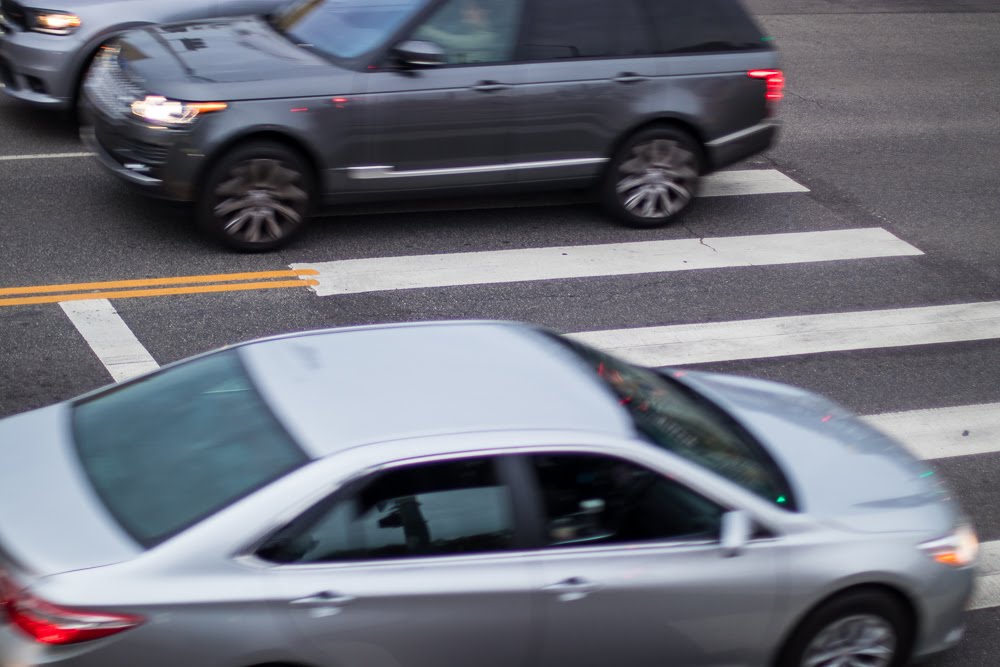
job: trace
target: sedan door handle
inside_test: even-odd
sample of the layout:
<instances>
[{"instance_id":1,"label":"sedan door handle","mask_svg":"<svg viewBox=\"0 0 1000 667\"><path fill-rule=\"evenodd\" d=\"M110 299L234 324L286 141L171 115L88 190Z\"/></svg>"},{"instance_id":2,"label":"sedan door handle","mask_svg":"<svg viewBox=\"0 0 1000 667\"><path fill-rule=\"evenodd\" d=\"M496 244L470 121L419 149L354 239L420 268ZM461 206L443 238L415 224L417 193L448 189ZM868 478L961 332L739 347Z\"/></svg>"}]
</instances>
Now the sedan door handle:
<instances>
[{"instance_id":1,"label":"sedan door handle","mask_svg":"<svg viewBox=\"0 0 1000 667\"><path fill-rule=\"evenodd\" d=\"M495 92L507 89L511 86L507 84L500 83L496 81L482 81L473 87L473 90L480 92Z\"/></svg>"},{"instance_id":2,"label":"sedan door handle","mask_svg":"<svg viewBox=\"0 0 1000 667\"><path fill-rule=\"evenodd\" d=\"M543 590L557 595L560 601L568 602L581 599L592 593L597 591L603 588L598 584L579 577L572 577L564 580L544 587Z\"/></svg>"},{"instance_id":3,"label":"sedan door handle","mask_svg":"<svg viewBox=\"0 0 1000 667\"><path fill-rule=\"evenodd\" d=\"M295 599L290 601L290 605L319 607L326 606L338 606L350 603L356 599L351 596L338 594L332 591L325 591L309 596Z\"/></svg>"},{"instance_id":4,"label":"sedan door handle","mask_svg":"<svg viewBox=\"0 0 1000 667\"><path fill-rule=\"evenodd\" d=\"M614 82L626 84L636 83L644 81L649 78L633 72L625 72L627 73L622 73L612 79Z\"/></svg>"}]
</instances>

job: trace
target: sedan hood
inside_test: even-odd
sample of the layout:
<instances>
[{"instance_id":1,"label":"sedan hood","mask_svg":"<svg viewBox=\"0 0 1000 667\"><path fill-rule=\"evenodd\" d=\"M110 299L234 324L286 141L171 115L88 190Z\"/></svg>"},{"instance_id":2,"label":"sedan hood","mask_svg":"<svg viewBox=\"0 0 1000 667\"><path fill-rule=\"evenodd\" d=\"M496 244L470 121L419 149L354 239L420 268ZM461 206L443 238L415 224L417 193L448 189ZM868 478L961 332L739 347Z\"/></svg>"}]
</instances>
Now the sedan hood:
<instances>
[{"instance_id":1,"label":"sedan hood","mask_svg":"<svg viewBox=\"0 0 1000 667\"><path fill-rule=\"evenodd\" d=\"M118 527L90 485L78 461L70 433L70 409L66 404L51 407L0 420L0 559L26 577L36 577L111 564L132 558L141 552L141 548Z\"/></svg>"},{"instance_id":2,"label":"sedan hood","mask_svg":"<svg viewBox=\"0 0 1000 667\"><path fill-rule=\"evenodd\" d=\"M119 63L131 81L150 93L182 100L233 100L315 96L343 93L345 84L351 81L353 73L285 39L261 17L242 18L151 27L126 33L120 40Z\"/></svg>"},{"instance_id":3,"label":"sedan hood","mask_svg":"<svg viewBox=\"0 0 1000 667\"><path fill-rule=\"evenodd\" d=\"M864 531L918 531L941 535L950 530L958 518L959 510L934 472L897 442L873 428L845 409L821 396L782 384L718 374L685 372L678 378L736 418L768 450L788 476L801 511L821 519L838 521L848 528Z\"/></svg>"}]
</instances>

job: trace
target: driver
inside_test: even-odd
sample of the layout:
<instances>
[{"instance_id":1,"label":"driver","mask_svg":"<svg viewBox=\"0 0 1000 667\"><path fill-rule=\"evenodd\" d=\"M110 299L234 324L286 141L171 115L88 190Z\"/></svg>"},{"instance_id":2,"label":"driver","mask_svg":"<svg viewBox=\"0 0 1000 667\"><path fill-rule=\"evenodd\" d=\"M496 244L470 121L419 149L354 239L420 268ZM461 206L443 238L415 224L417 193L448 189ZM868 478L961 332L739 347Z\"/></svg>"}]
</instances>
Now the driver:
<instances>
[{"instance_id":1,"label":"driver","mask_svg":"<svg viewBox=\"0 0 1000 667\"><path fill-rule=\"evenodd\" d=\"M492 13L482 0L460 0L459 9L459 20L447 28L435 26L436 17L416 31L415 38L436 43L445 49L450 63L491 62L504 60L506 56L502 39L493 19Z\"/></svg>"}]
</instances>

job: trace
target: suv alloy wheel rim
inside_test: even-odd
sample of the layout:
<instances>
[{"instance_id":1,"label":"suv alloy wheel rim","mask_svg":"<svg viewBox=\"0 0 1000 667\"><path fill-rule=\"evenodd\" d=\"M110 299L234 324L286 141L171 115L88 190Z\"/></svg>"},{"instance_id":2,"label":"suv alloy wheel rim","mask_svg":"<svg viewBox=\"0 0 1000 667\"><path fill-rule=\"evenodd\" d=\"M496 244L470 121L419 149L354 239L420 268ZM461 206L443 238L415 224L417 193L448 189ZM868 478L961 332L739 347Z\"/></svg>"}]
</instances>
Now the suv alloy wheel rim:
<instances>
[{"instance_id":1,"label":"suv alloy wheel rim","mask_svg":"<svg viewBox=\"0 0 1000 667\"><path fill-rule=\"evenodd\" d=\"M298 225L302 219L301 204L307 200L307 194L296 184L300 179L300 174L274 159L252 159L236 165L229 174L229 178L216 188L215 195L222 201L214 207L214 213L222 222L224 233L250 243L281 239L290 229Z\"/></svg>"},{"instance_id":2,"label":"suv alloy wheel rim","mask_svg":"<svg viewBox=\"0 0 1000 667\"><path fill-rule=\"evenodd\" d=\"M667 218L685 207L693 196L693 189L697 176L694 155L676 141L668 139L655 139L633 147L631 158L621 164L619 170L622 175L616 186L622 204L630 213L645 218Z\"/></svg>"},{"instance_id":3,"label":"suv alloy wheel rim","mask_svg":"<svg viewBox=\"0 0 1000 667\"><path fill-rule=\"evenodd\" d=\"M866 614L851 616L837 620L817 634L809 644L802 658L801 667L886 667L890 665L895 655L896 643L896 635L891 625L881 617Z\"/></svg>"}]
</instances>

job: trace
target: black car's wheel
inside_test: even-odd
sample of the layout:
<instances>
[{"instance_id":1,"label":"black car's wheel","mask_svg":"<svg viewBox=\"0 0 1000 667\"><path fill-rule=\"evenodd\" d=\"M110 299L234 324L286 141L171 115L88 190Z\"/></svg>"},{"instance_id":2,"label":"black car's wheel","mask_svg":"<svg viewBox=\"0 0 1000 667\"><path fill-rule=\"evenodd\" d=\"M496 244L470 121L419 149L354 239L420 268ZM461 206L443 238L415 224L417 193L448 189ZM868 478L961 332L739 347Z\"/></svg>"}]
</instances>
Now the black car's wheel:
<instances>
[{"instance_id":1,"label":"black car's wheel","mask_svg":"<svg viewBox=\"0 0 1000 667\"><path fill-rule=\"evenodd\" d=\"M302 226L309 211L313 189L313 178L308 162L295 150L278 142L256 141L235 148L216 163L210 170L198 203L198 219L202 229L229 247L244 251L264 251L276 249L286 243Z\"/></svg>"},{"instance_id":2,"label":"black car's wheel","mask_svg":"<svg viewBox=\"0 0 1000 667\"><path fill-rule=\"evenodd\" d=\"M604 181L602 194L605 206L611 214L627 225L644 228L661 226L674 219L689 207L696 193L701 166L702 152L698 143L686 132L674 127L657 127L639 132L624 143L613 157Z\"/></svg>"},{"instance_id":3,"label":"black car's wheel","mask_svg":"<svg viewBox=\"0 0 1000 667\"><path fill-rule=\"evenodd\" d=\"M914 629L909 615L898 600L887 594L877 591L859 591L844 594L828 602L808 616L800 625L789 640L777 663L777 667L900 667L907 664L912 647Z\"/></svg>"}]
</instances>

